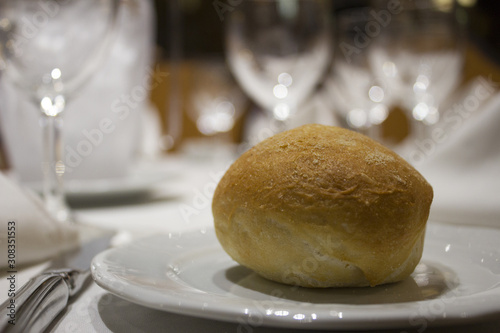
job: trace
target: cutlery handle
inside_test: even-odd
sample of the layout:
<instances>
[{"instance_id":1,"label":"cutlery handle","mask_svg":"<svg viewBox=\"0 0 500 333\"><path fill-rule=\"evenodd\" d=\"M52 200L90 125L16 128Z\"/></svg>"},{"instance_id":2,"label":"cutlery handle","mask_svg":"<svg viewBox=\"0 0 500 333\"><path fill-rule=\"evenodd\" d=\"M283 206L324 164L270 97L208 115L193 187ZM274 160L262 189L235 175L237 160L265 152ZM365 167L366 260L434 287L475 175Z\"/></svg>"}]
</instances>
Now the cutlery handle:
<instances>
[{"instance_id":1,"label":"cutlery handle","mask_svg":"<svg viewBox=\"0 0 500 333\"><path fill-rule=\"evenodd\" d=\"M41 274L31 279L22 288L18 290L13 298L9 298L1 305L0 312L0 332L42 332L66 306L70 297L71 283L71 271L54 271Z\"/></svg>"}]
</instances>

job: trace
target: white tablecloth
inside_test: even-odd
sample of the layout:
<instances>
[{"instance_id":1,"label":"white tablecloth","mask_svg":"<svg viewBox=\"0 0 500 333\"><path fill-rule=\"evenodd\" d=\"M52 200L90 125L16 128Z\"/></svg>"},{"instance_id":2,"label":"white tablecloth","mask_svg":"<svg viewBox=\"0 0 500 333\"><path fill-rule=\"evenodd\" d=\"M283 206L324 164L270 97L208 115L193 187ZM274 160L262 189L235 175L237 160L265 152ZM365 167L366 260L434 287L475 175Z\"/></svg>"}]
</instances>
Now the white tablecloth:
<instances>
[{"instance_id":1,"label":"white tablecloth","mask_svg":"<svg viewBox=\"0 0 500 333\"><path fill-rule=\"evenodd\" d=\"M134 237L140 237L155 233L197 229L204 226L211 226L212 222L209 194L214 189L214 185L229 163L219 160L216 164L205 161L193 161L173 160L168 158L163 162L172 171L172 164L179 173L164 183L157 184L155 191L148 199L131 201L126 204L118 204L80 205L75 211L77 219L87 224L103 226L121 231L115 239L115 244L133 241ZM149 309L118 298L101 288L92 281L81 294L71 300L69 307L54 321L48 331L53 332L204 332L239 332L243 329L238 324L202 319ZM449 328L452 332L497 332L500 325L500 319L494 322L479 322L478 324ZM18 288L32 276L46 267L47 262L19 270L17 277ZM259 332L296 332L291 330L262 327L247 327L244 331ZM0 282L0 302L7 298L8 281L3 277ZM195 208L196 213L189 214L181 213L182 204ZM427 328L424 332L443 332L443 328ZM410 332L413 330L401 329L387 332Z\"/></svg>"}]
</instances>

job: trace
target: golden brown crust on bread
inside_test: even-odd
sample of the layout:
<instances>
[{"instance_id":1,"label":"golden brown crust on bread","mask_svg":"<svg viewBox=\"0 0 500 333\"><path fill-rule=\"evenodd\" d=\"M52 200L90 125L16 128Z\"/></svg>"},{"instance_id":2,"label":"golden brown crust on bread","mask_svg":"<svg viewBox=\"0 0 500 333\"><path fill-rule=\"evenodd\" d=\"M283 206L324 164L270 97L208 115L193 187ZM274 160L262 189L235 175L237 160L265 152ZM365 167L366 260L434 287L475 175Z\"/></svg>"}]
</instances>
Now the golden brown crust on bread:
<instances>
[{"instance_id":1,"label":"golden brown crust on bread","mask_svg":"<svg viewBox=\"0 0 500 333\"><path fill-rule=\"evenodd\" d=\"M374 285L401 280L409 276L420 259L425 228L433 195L432 188L415 169L395 153L365 136L342 128L319 125L306 125L274 136L260 143L242 155L229 169L221 180L215 192L212 206L216 233L223 248L238 262L275 281L313 287Z\"/></svg>"}]
</instances>

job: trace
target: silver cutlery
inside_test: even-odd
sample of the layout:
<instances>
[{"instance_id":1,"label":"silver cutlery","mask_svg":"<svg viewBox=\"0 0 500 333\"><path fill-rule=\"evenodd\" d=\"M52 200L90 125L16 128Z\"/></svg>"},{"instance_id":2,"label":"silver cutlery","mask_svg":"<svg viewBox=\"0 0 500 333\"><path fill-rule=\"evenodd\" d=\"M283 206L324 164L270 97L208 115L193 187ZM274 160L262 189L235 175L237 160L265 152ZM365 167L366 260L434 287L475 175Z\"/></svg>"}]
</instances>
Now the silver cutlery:
<instances>
[{"instance_id":1,"label":"silver cutlery","mask_svg":"<svg viewBox=\"0 0 500 333\"><path fill-rule=\"evenodd\" d=\"M101 231L99 235L85 242L78 248L65 253L52 261L49 269L31 279L10 298L0 305L0 332L43 332L66 307L70 298L81 290L90 276L90 264L93 257L107 248L113 235L110 231Z\"/></svg>"}]
</instances>

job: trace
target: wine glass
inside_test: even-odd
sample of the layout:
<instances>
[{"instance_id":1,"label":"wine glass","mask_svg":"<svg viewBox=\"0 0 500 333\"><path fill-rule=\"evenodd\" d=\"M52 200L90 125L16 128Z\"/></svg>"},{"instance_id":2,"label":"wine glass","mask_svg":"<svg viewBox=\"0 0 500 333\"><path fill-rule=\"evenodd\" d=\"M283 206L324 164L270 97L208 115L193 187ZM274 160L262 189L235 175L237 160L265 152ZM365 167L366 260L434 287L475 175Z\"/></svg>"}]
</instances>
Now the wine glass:
<instances>
[{"instance_id":1,"label":"wine glass","mask_svg":"<svg viewBox=\"0 0 500 333\"><path fill-rule=\"evenodd\" d=\"M247 103L247 98L235 82L224 61L216 58L192 61L190 65L191 71L190 75L189 94L186 104L186 112L190 119L195 123L198 130L205 137L197 143L206 144L207 149L197 149L198 153L202 155L207 154L212 157L218 158L228 153L235 148L231 146L232 136L232 131L243 114Z\"/></svg>"},{"instance_id":2,"label":"wine glass","mask_svg":"<svg viewBox=\"0 0 500 333\"><path fill-rule=\"evenodd\" d=\"M328 3L320 0L302 0L290 1L268 0L242 1L229 16L226 28L226 48L228 63L236 79L246 93L277 122L279 130L286 129L287 123L298 111L301 104L312 92L318 82L322 77L330 59L331 45Z\"/></svg>"},{"instance_id":3,"label":"wine glass","mask_svg":"<svg viewBox=\"0 0 500 333\"><path fill-rule=\"evenodd\" d=\"M379 58L374 50L375 38L381 38L381 32L376 36L371 37L366 34L365 27L370 27L371 22L377 22L370 13L374 9L363 7L359 8L355 7L340 10L336 15L336 27L335 31L337 43L331 73L325 80L323 95L329 100L329 104L333 105L340 125L362 133L376 139L380 140L379 126L387 119L393 96L393 89L399 85L391 75L385 76L380 75L373 65ZM388 66L385 70L392 70Z\"/></svg>"},{"instance_id":4,"label":"wine glass","mask_svg":"<svg viewBox=\"0 0 500 333\"><path fill-rule=\"evenodd\" d=\"M463 48L463 41L456 17L454 2L440 3L429 0L403 0L401 4L403 9L395 15L387 28L375 42L372 54L372 68L379 75L392 80L394 99L393 103L399 105L406 113L411 125L409 138L413 141L419 141L429 137L434 127L441 119L443 112L443 107L461 82L464 59ZM379 10L388 4L387 0L380 0L375 2L375 10ZM387 64L392 69L387 71Z\"/></svg>"},{"instance_id":5,"label":"wine glass","mask_svg":"<svg viewBox=\"0 0 500 333\"><path fill-rule=\"evenodd\" d=\"M350 8L339 11L336 17L337 49L333 63L332 75L325 80L326 95L334 106L342 124L347 127L366 134L400 152L428 136L434 125L438 123L444 105L460 82L463 58L460 34L456 25L453 7L444 7L433 1L423 0L414 1L402 0L397 10L391 7L391 1L379 0L372 7Z\"/></svg>"},{"instance_id":6,"label":"wine glass","mask_svg":"<svg viewBox=\"0 0 500 333\"><path fill-rule=\"evenodd\" d=\"M119 6L119 0L68 0L63 2L55 0L38 1L32 0L2 0L0 4L0 69L2 69L2 79L9 81L39 107L41 118L40 123L43 129L43 160L42 165L44 177L43 196L48 210L60 221L70 221L69 211L66 205L63 184L63 177L65 170L62 153L62 141L63 113L66 105L78 92L81 87L98 68L105 56L112 37Z\"/></svg>"}]
</instances>

